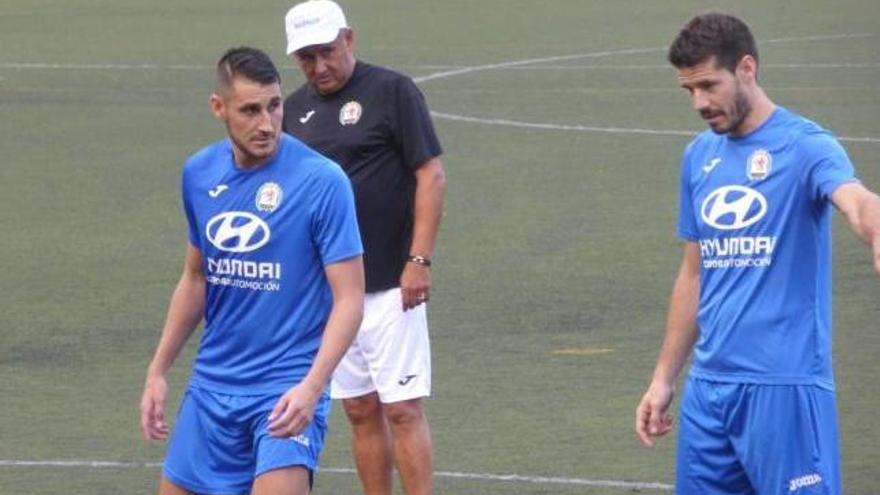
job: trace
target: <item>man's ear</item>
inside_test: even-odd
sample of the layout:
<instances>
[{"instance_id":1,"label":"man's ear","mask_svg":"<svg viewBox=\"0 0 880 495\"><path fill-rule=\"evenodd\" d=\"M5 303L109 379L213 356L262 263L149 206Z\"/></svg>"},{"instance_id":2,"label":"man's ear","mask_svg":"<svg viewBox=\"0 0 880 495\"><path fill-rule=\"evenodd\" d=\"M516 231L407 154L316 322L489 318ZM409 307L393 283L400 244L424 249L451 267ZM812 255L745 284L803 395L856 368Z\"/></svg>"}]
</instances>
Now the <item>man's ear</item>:
<instances>
[{"instance_id":1,"label":"man's ear","mask_svg":"<svg viewBox=\"0 0 880 495\"><path fill-rule=\"evenodd\" d=\"M355 48L355 40L354 31L350 28L344 30L343 36L346 43L348 45L349 51L353 53Z\"/></svg>"},{"instance_id":2,"label":"man's ear","mask_svg":"<svg viewBox=\"0 0 880 495\"><path fill-rule=\"evenodd\" d=\"M222 121L226 121L226 112L225 103L223 99L217 92L211 94L210 101L211 111L218 120Z\"/></svg>"},{"instance_id":3,"label":"man's ear","mask_svg":"<svg viewBox=\"0 0 880 495\"><path fill-rule=\"evenodd\" d=\"M741 74L741 76L745 78L747 82L756 83L757 81L757 73L758 67L757 62L753 56L749 55L744 55L737 66L737 72Z\"/></svg>"}]
</instances>

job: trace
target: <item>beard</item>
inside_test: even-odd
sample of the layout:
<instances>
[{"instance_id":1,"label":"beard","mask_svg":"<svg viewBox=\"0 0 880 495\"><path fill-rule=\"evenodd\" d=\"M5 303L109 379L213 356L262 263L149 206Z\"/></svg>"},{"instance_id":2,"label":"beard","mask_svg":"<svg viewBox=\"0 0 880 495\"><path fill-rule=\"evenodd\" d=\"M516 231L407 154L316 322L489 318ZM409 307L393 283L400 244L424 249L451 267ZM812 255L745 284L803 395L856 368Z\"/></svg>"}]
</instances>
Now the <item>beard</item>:
<instances>
[{"instance_id":1,"label":"beard","mask_svg":"<svg viewBox=\"0 0 880 495\"><path fill-rule=\"evenodd\" d=\"M710 126L715 134L724 134L731 133L737 136L745 120L752 111L752 105L747 95L737 85L733 97L733 102L731 108L727 111L728 121L727 125L722 127L714 127Z\"/></svg>"},{"instance_id":2,"label":"beard","mask_svg":"<svg viewBox=\"0 0 880 495\"><path fill-rule=\"evenodd\" d=\"M234 134L230 131L228 136L233 145L234 152L238 165L250 166L261 164L272 156L277 150L279 146L280 134L274 136L274 145L267 147L269 148L258 147L252 143ZM229 126L227 122L227 130Z\"/></svg>"}]
</instances>

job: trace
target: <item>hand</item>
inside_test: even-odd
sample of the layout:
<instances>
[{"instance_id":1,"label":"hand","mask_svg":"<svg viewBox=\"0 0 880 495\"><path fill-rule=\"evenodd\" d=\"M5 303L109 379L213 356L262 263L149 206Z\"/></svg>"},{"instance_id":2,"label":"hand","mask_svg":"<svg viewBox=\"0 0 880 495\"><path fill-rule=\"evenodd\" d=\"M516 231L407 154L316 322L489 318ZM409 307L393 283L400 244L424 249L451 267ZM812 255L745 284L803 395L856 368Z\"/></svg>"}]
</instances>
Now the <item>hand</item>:
<instances>
[{"instance_id":1,"label":"hand","mask_svg":"<svg viewBox=\"0 0 880 495\"><path fill-rule=\"evenodd\" d=\"M289 390L282 396L270 414L268 428L271 436L280 438L296 436L304 430L312 420L317 402L321 393L321 389L316 393L302 383L300 383Z\"/></svg>"},{"instance_id":2,"label":"hand","mask_svg":"<svg viewBox=\"0 0 880 495\"><path fill-rule=\"evenodd\" d=\"M672 418L668 411L674 395L674 386L653 382L641 400L636 411L636 431L642 442L650 448L654 445L653 437L661 436L671 431L673 423Z\"/></svg>"},{"instance_id":3,"label":"hand","mask_svg":"<svg viewBox=\"0 0 880 495\"><path fill-rule=\"evenodd\" d=\"M164 376L147 377L140 405L142 435L145 441L164 440L168 438L169 428L164 417L167 392L167 384Z\"/></svg>"},{"instance_id":4,"label":"hand","mask_svg":"<svg viewBox=\"0 0 880 495\"><path fill-rule=\"evenodd\" d=\"M407 262L401 275L400 284L403 308L404 311L411 309L421 304L426 302L430 299L431 279L431 274L430 267L420 264L411 262Z\"/></svg>"}]
</instances>

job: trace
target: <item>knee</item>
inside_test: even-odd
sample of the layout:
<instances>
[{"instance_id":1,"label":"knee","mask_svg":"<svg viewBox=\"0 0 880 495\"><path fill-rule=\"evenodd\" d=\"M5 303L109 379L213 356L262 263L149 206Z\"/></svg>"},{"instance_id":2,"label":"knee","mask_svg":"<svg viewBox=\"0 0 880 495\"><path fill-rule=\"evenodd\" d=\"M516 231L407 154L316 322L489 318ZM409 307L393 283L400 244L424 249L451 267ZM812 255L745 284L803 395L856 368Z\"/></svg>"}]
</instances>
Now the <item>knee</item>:
<instances>
[{"instance_id":1,"label":"knee","mask_svg":"<svg viewBox=\"0 0 880 495\"><path fill-rule=\"evenodd\" d=\"M413 400L403 401L394 403L384 404L385 414L392 426L408 426L421 423L425 419L421 399L415 399Z\"/></svg>"},{"instance_id":2,"label":"knee","mask_svg":"<svg viewBox=\"0 0 880 495\"><path fill-rule=\"evenodd\" d=\"M366 396L348 399L343 399L343 405L347 416L352 425L356 426L365 424L374 423L382 414L382 407L376 394L372 394Z\"/></svg>"}]
</instances>

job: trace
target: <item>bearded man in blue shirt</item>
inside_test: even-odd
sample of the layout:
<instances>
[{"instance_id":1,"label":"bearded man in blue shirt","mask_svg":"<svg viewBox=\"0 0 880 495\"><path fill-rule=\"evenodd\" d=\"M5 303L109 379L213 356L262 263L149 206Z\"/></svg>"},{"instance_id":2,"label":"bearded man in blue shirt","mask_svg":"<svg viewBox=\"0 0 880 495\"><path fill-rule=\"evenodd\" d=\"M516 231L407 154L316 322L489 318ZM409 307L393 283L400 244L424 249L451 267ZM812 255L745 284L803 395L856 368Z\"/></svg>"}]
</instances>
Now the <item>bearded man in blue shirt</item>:
<instances>
[{"instance_id":1,"label":"bearded man in blue shirt","mask_svg":"<svg viewBox=\"0 0 880 495\"><path fill-rule=\"evenodd\" d=\"M743 21L730 15L707 13L691 18L671 45L668 59L677 70L680 85L688 91L694 108L710 127L687 145L682 161L678 234L684 241L683 259L672 292L665 337L650 386L636 409L636 431L646 446L672 429L671 406L675 381L692 350L693 360L682 399L675 490L680 494L774 494L841 493L837 422L831 355L831 207L840 210L857 236L871 247L874 269L880 275L880 198L857 181L851 161L831 132L771 101L758 83L758 52L751 31Z\"/></svg>"}]
</instances>

